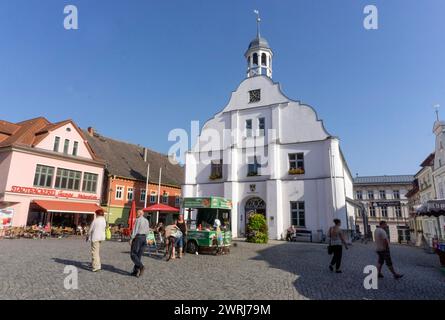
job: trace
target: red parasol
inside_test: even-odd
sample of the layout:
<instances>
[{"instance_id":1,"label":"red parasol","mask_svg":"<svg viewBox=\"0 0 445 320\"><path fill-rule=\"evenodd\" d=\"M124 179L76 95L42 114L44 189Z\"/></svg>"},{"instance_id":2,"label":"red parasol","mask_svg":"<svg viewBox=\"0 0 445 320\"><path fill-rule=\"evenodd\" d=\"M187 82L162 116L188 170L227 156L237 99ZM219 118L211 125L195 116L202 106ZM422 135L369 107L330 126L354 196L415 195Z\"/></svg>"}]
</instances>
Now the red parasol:
<instances>
[{"instance_id":1,"label":"red parasol","mask_svg":"<svg viewBox=\"0 0 445 320\"><path fill-rule=\"evenodd\" d=\"M163 204L157 204L153 205L143 209L144 212L171 212L176 213L180 211L178 208L173 207Z\"/></svg>"},{"instance_id":2,"label":"red parasol","mask_svg":"<svg viewBox=\"0 0 445 320\"><path fill-rule=\"evenodd\" d=\"M130 234L131 233L134 227L136 218L136 203L134 199L132 202L131 208L129 213L128 224L128 229L130 230Z\"/></svg>"}]
</instances>

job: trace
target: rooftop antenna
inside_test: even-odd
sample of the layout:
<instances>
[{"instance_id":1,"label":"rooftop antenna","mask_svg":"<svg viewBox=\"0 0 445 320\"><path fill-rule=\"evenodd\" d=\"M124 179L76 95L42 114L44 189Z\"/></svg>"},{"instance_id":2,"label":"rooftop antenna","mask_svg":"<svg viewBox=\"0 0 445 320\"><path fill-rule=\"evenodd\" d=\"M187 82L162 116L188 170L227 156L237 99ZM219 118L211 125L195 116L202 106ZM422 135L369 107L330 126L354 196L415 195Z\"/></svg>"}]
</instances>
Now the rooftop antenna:
<instances>
[{"instance_id":1,"label":"rooftop antenna","mask_svg":"<svg viewBox=\"0 0 445 320\"><path fill-rule=\"evenodd\" d=\"M440 104L435 104L433 107L435 108L436 118L437 121L439 121L439 112Z\"/></svg>"},{"instance_id":2,"label":"rooftop antenna","mask_svg":"<svg viewBox=\"0 0 445 320\"><path fill-rule=\"evenodd\" d=\"M254 12L257 16L257 37L259 40L260 36L260 24L261 20L260 17L259 12L258 10L254 10Z\"/></svg>"}]
</instances>

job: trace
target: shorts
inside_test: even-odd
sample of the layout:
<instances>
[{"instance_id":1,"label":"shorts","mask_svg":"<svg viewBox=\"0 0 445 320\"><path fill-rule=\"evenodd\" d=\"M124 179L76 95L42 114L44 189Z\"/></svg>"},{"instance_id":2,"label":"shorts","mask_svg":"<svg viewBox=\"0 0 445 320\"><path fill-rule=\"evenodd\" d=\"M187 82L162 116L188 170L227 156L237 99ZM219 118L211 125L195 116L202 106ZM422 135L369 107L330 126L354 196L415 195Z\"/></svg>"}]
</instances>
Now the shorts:
<instances>
[{"instance_id":1,"label":"shorts","mask_svg":"<svg viewBox=\"0 0 445 320\"><path fill-rule=\"evenodd\" d=\"M381 265L383 265L385 262L387 266L390 267L392 266L392 262L390 252L391 251L388 250L384 251L377 251L378 257L378 263Z\"/></svg>"}]
</instances>

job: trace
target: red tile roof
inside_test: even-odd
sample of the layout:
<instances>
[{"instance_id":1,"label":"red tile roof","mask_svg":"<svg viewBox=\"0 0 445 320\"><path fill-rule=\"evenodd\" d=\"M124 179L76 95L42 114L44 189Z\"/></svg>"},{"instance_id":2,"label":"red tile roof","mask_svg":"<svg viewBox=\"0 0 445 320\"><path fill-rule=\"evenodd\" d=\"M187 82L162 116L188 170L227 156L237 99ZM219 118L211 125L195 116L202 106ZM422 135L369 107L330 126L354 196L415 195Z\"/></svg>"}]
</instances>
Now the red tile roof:
<instances>
[{"instance_id":1,"label":"red tile roof","mask_svg":"<svg viewBox=\"0 0 445 320\"><path fill-rule=\"evenodd\" d=\"M19 146L34 147L38 144L52 131L66 124L71 123L83 139L94 160L100 160L91 148L83 133L71 119L65 120L60 122L54 123L49 122L46 118L42 117L31 119L14 124L0 119L0 148L2 147Z\"/></svg>"}]
</instances>

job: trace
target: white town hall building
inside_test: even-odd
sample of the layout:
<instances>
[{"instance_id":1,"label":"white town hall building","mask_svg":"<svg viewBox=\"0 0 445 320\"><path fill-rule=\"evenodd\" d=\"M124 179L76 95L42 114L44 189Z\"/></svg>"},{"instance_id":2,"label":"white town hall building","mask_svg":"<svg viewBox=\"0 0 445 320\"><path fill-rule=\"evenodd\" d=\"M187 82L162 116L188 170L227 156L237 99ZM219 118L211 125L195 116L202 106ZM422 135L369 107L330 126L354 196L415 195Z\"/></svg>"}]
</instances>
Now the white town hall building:
<instances>
[{"instance_id":1,"label":"white town hall building","mask_svg":"<svg viewBox=\"0 0 445 320\"><path fill-rule=\"evenodd\" d=\"M339 139L329 134L313 108L308 105L290 99L282 93L279 83L272 82L272 63L273 53L266 39L261 37L258 29L256 38L251 42L245 55L247 63L247 77L232 94L229 102L225 108L205 123L195 145L186 155L186 175L183 187L183 197L201 197L218 196L231 199L233 204L231 220L232 233L234 237L244 237L246 228L246 221L252 212L263 213L267 219L270 239L283 239L286 235L286 229L292 225L312 232L313 240L317 241L326 233L334 218L341 219L343 229L355 230L354 211L351 202L353 195L353 180L339 145Z\"/></svg>"}]
</instances>

